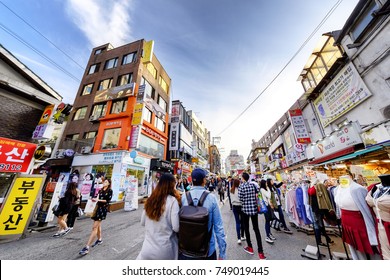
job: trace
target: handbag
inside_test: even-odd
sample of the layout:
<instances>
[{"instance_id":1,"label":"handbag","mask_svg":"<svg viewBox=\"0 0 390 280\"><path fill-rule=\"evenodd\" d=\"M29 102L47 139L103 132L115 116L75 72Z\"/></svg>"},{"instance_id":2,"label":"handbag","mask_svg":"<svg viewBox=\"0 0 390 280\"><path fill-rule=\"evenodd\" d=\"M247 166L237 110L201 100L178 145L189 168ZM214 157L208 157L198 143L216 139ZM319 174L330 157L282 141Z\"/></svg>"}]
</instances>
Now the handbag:
<instances>
[{"instance_id":1,"label":"handbag","mask_svg":"<svg viewBox=\"0 0 390 280\"><path fill-rule=\"evenodd\" d=\"M93 215L96 211L97 205L97 201L92 201L92 199L88 199L88 200L85 207L84 212L85 215L90 217L94 216Z\"/></svg>"},{"instance_id":2,"label":"handbag","mask_svg":"<svg viewBox=\"0 0 390 280\"><path fill-rule=\"evenodd\" d=\"M268 210L267 206L260 192L259 192L256 198L257 200L258 213L261 214L263 214L267 212Z\"/></svg>"},{"instance_id":3,"label":"handbag","mask_svg":"<svg viewBox=\"0 0 390 280\"><path fill-rule=\"evenodd\" d=\"M76 213L76 217L80 217L84 215L84 212L83 211L79 206Z\"/></svg>"}]
</instances>

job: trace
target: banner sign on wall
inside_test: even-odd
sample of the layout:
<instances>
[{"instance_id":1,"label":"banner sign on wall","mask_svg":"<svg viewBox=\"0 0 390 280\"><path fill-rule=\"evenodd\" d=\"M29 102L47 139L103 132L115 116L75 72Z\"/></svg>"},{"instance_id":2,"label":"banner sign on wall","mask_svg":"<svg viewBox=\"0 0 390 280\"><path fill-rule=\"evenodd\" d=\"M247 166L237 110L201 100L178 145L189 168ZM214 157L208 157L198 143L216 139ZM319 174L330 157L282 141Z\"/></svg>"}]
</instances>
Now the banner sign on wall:
<instances>
[{"instance_id":1,"label":"banner sign on wall","mask_svg":"<svg viewBox=\"0 0 390 280\"><path fill-rule=\"evenodd\" d=\"M179 123L172 123L170 129L169 146L169 150L172 151L177 151L179 148Z\"/></svg>"},{"instance_id":2,"label":"banner sign on wall","mask_svg":"<svg viewBox=\"0 0 390 280\"><path fill-rule=\"evenodd\" d=\"M315 107L324 128L335 120L346 113L372 95L364 83L356 69L352 63L347 64L325 88L318 98L314 102Z\"/></svg>"},{"instance_id":3,"label":"banner sign on wall","mask_svg":"<svg viewBox=\"0 0 390 280\"><path fill-rule=\"evenodd\" d=\"M296 139L297 143L303 144L307 144L311 143L311 140L307 129L305 123L302 113L303 112L299 109L293 109L295 110L290 110L288 111L291 122Z\"/></svg>"},{"instance_id":4,"label":"banner sign on wall","mask_svg":"<svg viewBox=\"0 0 390 280\"><path fill-rule=\"evenodd\" d=\"M0 137L0 172L27 172L35 151L37 145L32 143L24 142L11 139Z\"/></svg>"}]
</instances>

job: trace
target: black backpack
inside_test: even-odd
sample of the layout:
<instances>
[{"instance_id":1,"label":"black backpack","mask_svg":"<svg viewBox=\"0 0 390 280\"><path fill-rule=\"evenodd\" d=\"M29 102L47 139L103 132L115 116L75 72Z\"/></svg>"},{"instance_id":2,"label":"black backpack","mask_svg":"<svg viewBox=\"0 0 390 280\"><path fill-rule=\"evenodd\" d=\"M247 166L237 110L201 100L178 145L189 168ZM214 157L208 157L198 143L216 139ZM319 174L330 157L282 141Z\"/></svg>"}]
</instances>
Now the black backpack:
<instances>
[{"instance_id":1,"label":"black backpack","mask_svg":"<svg viewBox=\"0 0 390 280\"><path fill-rule=\"evenodd\" d=\"M187 206L182 206L179 212L179 221L180 225L179 236L179 252L188 257L198 258L207 257L209 250L209 246L211 235L211 228L208 232L208 226L209 212L207 208L202 206L209 192L204 190L200 198L197 206L194 205L190 192L186 193L188 204Z\"/></svg>"}]
</instances>

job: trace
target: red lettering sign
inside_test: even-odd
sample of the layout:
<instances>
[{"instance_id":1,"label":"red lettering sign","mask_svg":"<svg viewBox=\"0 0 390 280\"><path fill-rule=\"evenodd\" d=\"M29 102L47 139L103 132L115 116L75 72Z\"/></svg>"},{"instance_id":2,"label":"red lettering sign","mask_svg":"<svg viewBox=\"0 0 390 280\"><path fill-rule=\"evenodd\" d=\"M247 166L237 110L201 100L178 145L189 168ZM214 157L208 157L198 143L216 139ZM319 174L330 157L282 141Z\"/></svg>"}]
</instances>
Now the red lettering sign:
<instances>
[{"instance_id":1,"label":"red lettering sign","mask_svg":"<svg viewBox=\"0 0 390 280\"><path fill-rule=\"evenodd\" d=\"M35 151L37 145L32 143L24 142L6 138L0 137L0 172L13 172L17 173L22 172L27 172Z\"/></svg>"}]
</instances>

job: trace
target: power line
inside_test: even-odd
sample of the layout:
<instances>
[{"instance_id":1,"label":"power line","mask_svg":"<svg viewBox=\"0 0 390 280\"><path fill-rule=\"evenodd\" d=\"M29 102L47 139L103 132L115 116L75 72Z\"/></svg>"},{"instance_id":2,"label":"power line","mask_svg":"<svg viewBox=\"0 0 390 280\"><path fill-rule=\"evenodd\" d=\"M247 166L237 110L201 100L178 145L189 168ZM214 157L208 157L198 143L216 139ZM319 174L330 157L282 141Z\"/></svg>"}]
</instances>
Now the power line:
<instances>
[{"instance_id":1,"label":"power line","mask_svg":"<svg viewBox=\"0 0 390 280\"><path fill-rule=\"evenodd\" d=\"M47 56L43 53L37 49L35 48L20 37L8 28L1 23L0 24L0 28L2 29L10 35L22 43L35 52L46 60L51 63L61 71L73 79L78 82L81 82L79 78L76 77L61 66Z\"/></svg>"},{"instance_id":2,"label":"power line","mask_svg":"<svg viewBox=\"0 0 390 280\"><path fill-rule=\"evenodd\" d=\"M219 136L225 132L228 129L246 112L260 97L274 82L294 59L300 52L311 39L320 28L341 3L344 0L338 0L335 5L331 8L322 20L312 32L300 47L290 59L284 66L277 74L260 93L239 115L227 126L218 134L217 135Z\"/></svg>"},{"instance_id":3,"label":"power line","mask_svg":"<svg viewBox=\"0 0 390 280\"><path fill-rule=\"evenodd\" d=\"M0 2L3 6L4 6L11 12L26 24L31 28L45 39L53 46L67 57L72 61L79 67L83 70L84 70L84 67L82 66L69 55L61 49L56 45L49 39L43 34L24 19L15 12L9 7L1 1Z\"/></svg>"}]
</instances>

